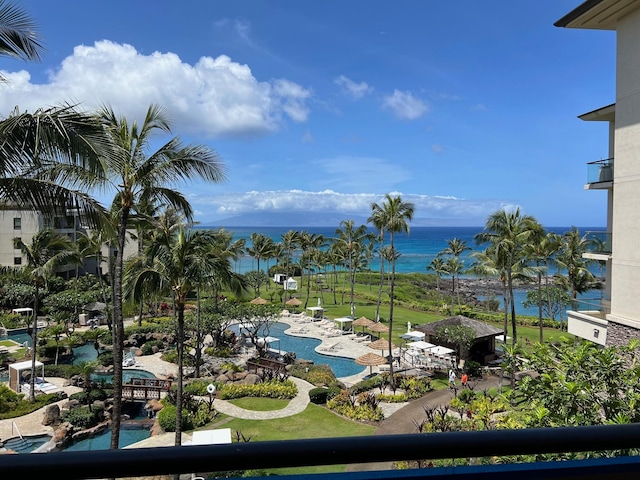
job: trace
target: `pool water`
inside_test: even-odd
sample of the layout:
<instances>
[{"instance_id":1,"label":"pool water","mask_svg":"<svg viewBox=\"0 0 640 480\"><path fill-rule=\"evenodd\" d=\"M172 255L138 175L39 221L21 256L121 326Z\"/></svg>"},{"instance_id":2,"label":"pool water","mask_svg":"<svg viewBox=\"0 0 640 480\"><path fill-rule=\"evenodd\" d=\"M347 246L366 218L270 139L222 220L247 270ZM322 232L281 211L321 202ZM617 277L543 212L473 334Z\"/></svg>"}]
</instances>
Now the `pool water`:
<instances>
[{"instance_id":1,"label":"pool water","mask_svg":"<svg viewBox=\"0 0 640 480\"><path fill-rule=\"evenodd\" d=\"M108 428L104 432L93 437L76 442L63 450L64 451L85 451L106 450L110 450L111 432ZM119 448L125 447L146 439L150 438L150 431L144 428L128 429L123 428L120 432L119 439Z\"/></svg>"},{"instance_id":2,"label":"pool water","mask_svg":"<svg viewBox=\"0 0 640 480\"><path fill-rule=\"evenodd\" d=\"M324 355L316 351L315 348L322 343L319 339L292 336L285 333L285 330L289 328L289 325L281 322L275 322L270 325L269 336L277 337L280 341L279 350L290 352L295 352L297 359L303 359L312 361L316 364L324 364L329 365L337 378L346 377L362 373L366 369L356 363L353 359L328 355ZM238 334L238 327L233 325L232 329ZM271 348L278 348L277 341Z\"/></svg>"},{"instance_id":3,"label":"pool water","mask_svg":"<svg viewBox=\"0 0 640 480\"><path fill-rule=\"evenodd\" d=\"M123 384L130 382L134 378L156 379L157 377L151 372L145 370L135 369L124 369L123 372ZM92 374L90 378L92 381L99 382L103 381L106 383L112 383L113 379L113 374Z\"/></svg>"},{"instance_id":4,"label":"pool water","mask_svg":"<svg viewBox=\"0 0 640 480\"><path fill-rule=\"evenodd\" d=\"M4 447L8 450L12 450L18 453L29 453L35 450L51 440L51 436L47 434L42 435L15 437L11 438L4 441Z\"/></svg>"}]
</instances>

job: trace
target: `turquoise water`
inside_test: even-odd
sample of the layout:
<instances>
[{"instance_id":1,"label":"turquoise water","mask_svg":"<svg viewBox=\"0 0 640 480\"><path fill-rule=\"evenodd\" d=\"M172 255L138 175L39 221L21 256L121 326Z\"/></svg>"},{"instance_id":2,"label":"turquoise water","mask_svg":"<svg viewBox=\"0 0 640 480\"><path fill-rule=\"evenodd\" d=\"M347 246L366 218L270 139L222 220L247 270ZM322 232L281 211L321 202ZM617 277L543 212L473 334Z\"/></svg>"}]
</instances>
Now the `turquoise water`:
<instances>
[{"instance_id":1,"label":"turquoise water","mask_svg":"<svg viewBox=\"0 0 640 480\"><path fill-rule=\"evenodd\" d=\"M68 447L63 450L65 451L85 451L106 450L110 450L111 433L110 429L92 438L90 438L76 442ZM135 429L123 429L120 431L119 442L119 449L146 439L150 437L150 431L143 428L139 428Z\"/></svg>"},{"instance_id":2,"label":"turquoise water","mask_svg":"<svg viewBox=\"0 0 640 480\"><path fill-rule=\"evenodd\" d=\"M136 378L140 378L153 379L158 378L153 374L154 373L139 369L124 369L123 372L123 383L128 383L131 379ZM104 381L106 383L112 383L113 378L113 374L91 374L91 380L98 382Z\"/></svg>"},{"instance_id":3,"label":"turquoise water","mask_svg":"<svg viewBox=\"0 0 640 480\"><path fill-rule=\"evenodd\" d=\"M318 339L291 336L284 333L289 326L284 323L277 322L272 324L268 335L280 339L279 343L272 344L272 348L278 348L283 351L292 352L296 352L296 359L304 359L312 361L316 364L327 364L333 371L335 376L338 378L346 377L362 373L366 369L359 365L352 359L326 355L316 352L315 349L322 341ZM232 329L238 334L238 327L233 325Z\"/></svg>"},{"instance_id":4,"label":"turquoise water","mask_svg":"<svg viewBox=\"0 0 640 480\"><path fill-rule=\"evenodd\" d=\"M13 450L18 453L29 453L35 450L51 440L51 436L47 434L19 437L14 437L4 441L4 447L8 450Z\"/></svg>"}]
</instances>

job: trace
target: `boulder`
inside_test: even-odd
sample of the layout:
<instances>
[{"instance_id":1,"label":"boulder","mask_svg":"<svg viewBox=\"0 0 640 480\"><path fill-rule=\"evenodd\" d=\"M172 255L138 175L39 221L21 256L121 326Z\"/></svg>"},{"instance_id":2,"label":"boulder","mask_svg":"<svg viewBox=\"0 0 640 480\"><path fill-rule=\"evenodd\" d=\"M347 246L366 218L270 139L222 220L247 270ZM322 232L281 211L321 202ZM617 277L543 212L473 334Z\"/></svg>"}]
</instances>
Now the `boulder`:
<instances>
[{"instance_id":1,"label":"boulder","mask_svg":"<svg viewBox=\"0 0 640 480\"><path fill-rule=\"evenodd\" d=\"M51 404L46 407L43 418L42 425L49 426L58 426L61 422L60 408L58 404Z\"/></svg>"},{"instance_id":2,"label":"boulder","mask_svg":"<svg viewBox=\"0 0 640 480\"><path fill-rule=\"evenodd\" d=\"M260 383L261 380L259 376L255 374L251 373L252 374L249 374L243 379L241 383L244 384L248 385L252 385Z\"/></svg>"}]
</instances>

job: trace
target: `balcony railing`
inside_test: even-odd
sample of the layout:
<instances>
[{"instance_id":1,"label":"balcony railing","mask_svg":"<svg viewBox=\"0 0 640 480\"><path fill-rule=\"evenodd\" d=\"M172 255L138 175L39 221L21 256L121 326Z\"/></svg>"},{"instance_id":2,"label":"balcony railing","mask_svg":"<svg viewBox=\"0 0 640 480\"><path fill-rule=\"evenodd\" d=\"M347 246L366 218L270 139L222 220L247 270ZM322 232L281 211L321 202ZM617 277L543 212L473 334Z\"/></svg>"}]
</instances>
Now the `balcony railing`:
<instances>
[{"instance_id":1,"label":"balcony railing","mask_svg":"<svg viewBox=\"0 0 640 480\"><path fill-rule=\"evenodd\" d=\"M587 164L587 183L594 183L609 182L613 181L613 170L614 164L613 157L609 159L592 162Z\"/></svg>"},{"instance_id":2,"label":"balcony railing","mask_svg":"<svg viewBox=\"0 0 640 480\"><path fill-rule=\"evenodd\" d=\"M603 253L608 254L612 253L612 233L604 231L586 231L584 236L588 244L588 251L594 253Z\"/></svg>"},{"instance_id":3,"label":"balcony railing","mask_svg":"<svg viewBox=\"0 0 640 480\"><path fill-rule=\"evenodd\" d=\"M554 453L624 451L640 448L640 424L553 428L480 431L392 435L237 443L219 445L167 447L79 452L57 452L38 454L0 455L0 470L5 478L40 478L45 471L48 477L66 480L237 471L325 465L366 464L357 471L326 474L281 475L279 479L313 480L317 478L336 480L443 478L455 477L470 480L528 478L567 479L579 477L584 480L594 479L640 478L640 457L635 456L527 463L476 465L455 466L413 469L379 470L367 467L370 463L423 459L450 459Z\"/></svg>"}]
</instances>

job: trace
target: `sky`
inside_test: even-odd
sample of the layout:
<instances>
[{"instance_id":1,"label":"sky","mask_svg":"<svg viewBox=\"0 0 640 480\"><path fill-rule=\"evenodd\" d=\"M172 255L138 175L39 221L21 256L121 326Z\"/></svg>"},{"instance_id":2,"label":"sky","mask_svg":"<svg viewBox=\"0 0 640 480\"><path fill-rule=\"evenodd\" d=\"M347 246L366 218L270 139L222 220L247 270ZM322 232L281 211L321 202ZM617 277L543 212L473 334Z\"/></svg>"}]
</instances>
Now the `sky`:
<instances>
[{"instance_id":1,"label":"sky","mask_svg":"<svg viewBox=\"0 0 640 480\"><path fill-rule=\"evenodd\" d=\"M497 1L349 0L216 0L79 2L70 0L14 0L33 18L45 48L39 63L0 57L0 74L8 80L0 86L0 112L27 111L69 103L91 112L106 104L128 120L142 122L150 104L162 105L171 120L173 134L185 143L209 146L222 159L225 182L176 184L194 208L196 220L203 225L224 225L226 219L249 214L267 219L290 214L316 221L316 213L345 219L369 217L372 202L380 203L388 193L416 206L412 225L481 226L493 211L518 207L547 226L606 226L606 193L584 190L588 162L608 158L608 131L605 122L582 122L577 116L615 102L615 32L558 28L552 24L578 6L582 0ZM158 146L171 138L158 136ZM103 194L107 204L113 195Z\"/></svg>"}]
</instances>

